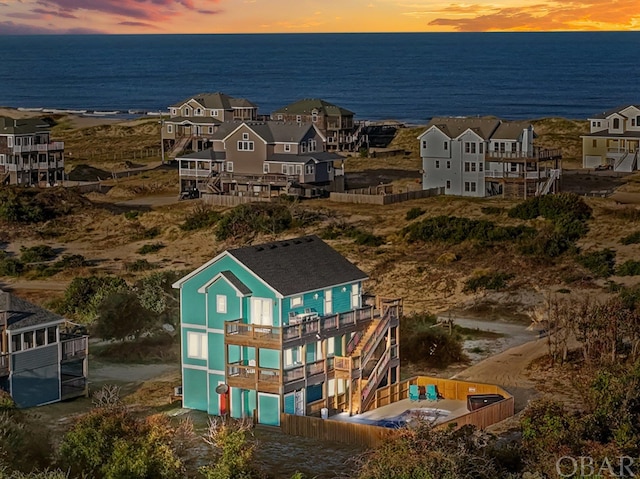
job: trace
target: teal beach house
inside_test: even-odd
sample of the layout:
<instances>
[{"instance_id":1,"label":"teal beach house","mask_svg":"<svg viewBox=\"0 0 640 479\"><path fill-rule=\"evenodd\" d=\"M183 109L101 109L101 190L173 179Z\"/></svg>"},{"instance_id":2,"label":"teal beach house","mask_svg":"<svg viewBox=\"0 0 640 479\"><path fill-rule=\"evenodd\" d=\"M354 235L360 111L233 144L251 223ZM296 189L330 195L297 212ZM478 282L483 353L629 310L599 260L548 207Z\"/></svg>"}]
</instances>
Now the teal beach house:
<instances>
[{"instance_id":1,"label":"teal beach house","mask_svg":"<svg viewBox=\"0 0 640 479\"><path fill-rule=\"evenodd\" d=\"M229 415L236 418L252 417L260 424L279 425L281 413L307 415L344 411L354 414L365 411L371 404L376 388L397 382L399 378L398 327L402 309L401 300L386 300L363 295L363 284L367 275L315 235L227 250L176 282L172 287L180 289L181 318L183 406L217 415Z\"/></svg>"}]
</instances>

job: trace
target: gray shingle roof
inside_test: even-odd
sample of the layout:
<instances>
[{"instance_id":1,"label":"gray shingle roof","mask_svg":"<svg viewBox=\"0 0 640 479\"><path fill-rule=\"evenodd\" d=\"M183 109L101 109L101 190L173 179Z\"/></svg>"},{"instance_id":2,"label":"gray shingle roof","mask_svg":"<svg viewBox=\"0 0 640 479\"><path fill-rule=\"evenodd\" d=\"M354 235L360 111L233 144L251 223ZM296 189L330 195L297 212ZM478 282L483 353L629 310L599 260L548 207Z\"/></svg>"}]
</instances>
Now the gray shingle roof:
<instances>
[{"instance_id":1,"label":"gray shingle roof","mask_svg":"<svg viewBox=\"0 0 640 479\"><path fill-rule=\"evenodd\" d=\"M329 116L353 116L355 113L351 111L321 99L313 98L310 98L297 101L275 111L274 114L291 114L310 115L315 108L320 115L325 114Z\"/></svg>"},{"instance_id":2,"label":"gray shingle roof","mask_svg":"<svg viewBox=\"0 0 640 479\"><path fill-rule=\"evenodd\" d=\"M623 110L631 106L633 106L639 109L640 109L640 105L632 104L625 104L627 105L622 105L608 110L604 112L597 114L593 116L589 117L589 119L605 119L609 116L615 113L618 113Z\"/></svg>"},{"instance_id":3,"label":"gray shingle roof","mask_svg":"<svg viewBox=\"0 0 640 479\"><path fill-rule=\"evenodd\" d=\"M228 253L239 261L273 288L284 296L288 296L309 291L322 289L336 285L367 279L367 275L318 237L314 235L229 250Z\"/></svg>"},{"instance_id":4,"label":"gray shingle roof","mask_svg":"<svg viewBox=\"0 0 640 479\"><path fill-rule=\"evenodd\" d=\"M64 318L58 315L9 293L2 291L0 294L0 312L7 312L7 329L12 330L36 326L49 323L64 322Z\"/></svg>"},{"instance_id":5,"label":"gray shingle roof","mask_svg":"<svg viewBox=\"0 0 640 479\"><path fill-rule=\"evenodd\" d=\"M599 132L589 133L581 136L584 137L588 137L609 138L640 138L640 132L632 131L626 131L623 133L609 133L608 130L603 130Z\"/></svg>"},{"instance_id":6,"label":"gray shingle roof","mask_svg":"<svg viewBox=\"0 0 640 479\"><path fill-rule=\"evenodd\" d=\"M211 109L216 109L231 110L235 107L244 107L257 108L257 106L248 100L243 98L234 98L220 92L213 93L200 93L175 104L171 107L179 107L193 99L206 108Z\"/></svg>"},{"instance_id":7,"label":"gray shingle roof","mask_svg":"<svg viewBox=\"0 0 640 479\"><path fill-rule=\"evenodd\" d=\"M37 132L48 131L50 130L50 125L39 118L17 119L1 116L0 117L0 134L29 134Z\"/></svg>"},{"instance_id":8,"label":"gray shingle roof","mask_svg":"<svg viewBox=\"0 0 640 479\"><path fill-rule=\"evenodd\" d=\"M163 121L165 122L163 123L180 124L186 123L193 124L212 124L217 125L222 123L221 121L215 118L207 116L197 116L187 117L177 116Z\"/></svg>"},{"instance_id":9,"label":"gray shingle roof","mask_svg":"<svg viewBox=\"0 0 640 479\"><path fill-rule=\"evenodd\" d=\"M331 162L344 159L342 156L331 152L316 152L314 153L309 153L294 155L296 154L279 153L273 154L266 160L269 161L277 162L298 163L304 164L310 161L319 162Z\"/></svg>"},{"instance_id":10,"label":"gray shingle roof","mask_svg":"<svg viewBox=\"0 0 640 479\"><path fill-rule=\"evenodd\" d=\"M523 130L528 129L531 124L530 122L522 121L501 121L499 126L491 136L492 139L498 139L519 140L523 133Z\"/></svg>"},{"instance_id":11,"label":"gray shingle roof","mask_svg":"<svg viewBox=\"0 0 640 479\"><path fill-rule=\"evenodd\" d=\"M215 151L210 148L205 150L204 150L187 154L176 158L177 160L182 159L203 160L220 161L224 161L226 158L226 151Z\"/></svg>"},{"instance_id":12,"label":"gray shingle roof","mask_svg":"<svg viewBox=\"0 0 640 479\"><path fill-rule=\"evenodd\" d=\"M223 139L235 130L242 124L244 124L267 142L271 144L278 142L293 142L298 143L308 134L309 130L313 128L313 125L308 123L287 123L271 121L265 122L247 122L241 123L235 122L231 122L223 124L214 135L214 139Z\"/></svg>"},{"instance_id":13,"label":"gray shingle roof","mask_svg":"<svg viewBox=\"0 0 640 479\"><path fill-rule=\"evenodd\" d=\"M246 295L252 294L252 290L245 285L231 270L226 270L219 273L224 277L238 290L241 294Z\"/></svg>"}]
</instances>

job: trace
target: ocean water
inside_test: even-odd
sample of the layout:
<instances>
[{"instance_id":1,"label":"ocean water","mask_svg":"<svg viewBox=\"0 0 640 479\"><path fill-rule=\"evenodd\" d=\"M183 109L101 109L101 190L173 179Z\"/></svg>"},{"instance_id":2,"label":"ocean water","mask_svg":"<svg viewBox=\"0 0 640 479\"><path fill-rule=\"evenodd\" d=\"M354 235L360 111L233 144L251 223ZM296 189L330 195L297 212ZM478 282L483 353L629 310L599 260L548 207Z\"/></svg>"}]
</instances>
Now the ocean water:
<instances>
[{"instance_id":1,"label":"ocean water","mask_svg":"<svg viewBox=\"0 0 640 479\"><path fill-rule=\"evenodd\" d=\"M562 33L486 33L175 35L0 36L0 106L109 110L139 109L156 111L196 93L220 91L254 101L263 115L301 98L320 97L354 111L358 119L394 119L410 123L423 123L435 115L494 115L509 119L551 117L583 118L619 105L640 102L640 32L566 32Z\"/></svg>"}]
</instances>

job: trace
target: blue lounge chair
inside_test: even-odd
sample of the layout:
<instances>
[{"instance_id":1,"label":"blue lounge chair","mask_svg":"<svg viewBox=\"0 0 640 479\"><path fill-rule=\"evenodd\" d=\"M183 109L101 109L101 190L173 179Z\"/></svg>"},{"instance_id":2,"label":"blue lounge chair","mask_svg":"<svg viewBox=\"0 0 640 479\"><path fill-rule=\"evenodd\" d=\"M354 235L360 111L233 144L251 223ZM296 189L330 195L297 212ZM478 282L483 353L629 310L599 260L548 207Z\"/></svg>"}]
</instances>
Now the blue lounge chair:
<instances>
[{"instance_id":1,"label":"blue lounge chair","mask_svg":"<svg viewBox=\"0 0 640 479\"><path fill-rule=\"evenodd\" d=\"M429 401L436 401L438 400L438 396L437 392L436 385L430 384L426 386L426 399Z\"/></svg>"},{"instance_id":2,"label":"blue lounge chair","mask_svg":"<svg viewBox=\"0 0 640 479\"><path fill-rule=\"evenodd\" d=\"M409 397L410 401L418 401L419 399L419 390L418 385L409 385Z\"/></svg>"}]
</instances>

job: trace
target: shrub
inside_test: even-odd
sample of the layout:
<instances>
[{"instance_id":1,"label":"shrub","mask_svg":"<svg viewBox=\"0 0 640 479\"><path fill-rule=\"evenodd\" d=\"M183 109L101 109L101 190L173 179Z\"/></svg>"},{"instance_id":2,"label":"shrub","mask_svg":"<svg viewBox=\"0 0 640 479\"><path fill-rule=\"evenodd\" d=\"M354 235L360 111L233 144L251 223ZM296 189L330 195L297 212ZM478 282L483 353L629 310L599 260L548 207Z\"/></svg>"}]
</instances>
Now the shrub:
<instances>
[{"instance_id":1,"label":"shrub","mask_svg":"<svg viewBox=\"0 0 640 479\"><path fill-rule=\"evenodd\" d=\"M165 247L164 244L160 243L155 243L151 244L148 244L144 245L136 251L138 252L136 253L143 255L157 252L158 251Z\"/></svg>"},{"instance_id":2,"label":"shrub","mask_svg":"<svg viewBox=\"0 0 640 479\"><path fill-rule=\"evenodd\" d=\"M627 260L627 261L618 266L616 270L616 274L620 276L635 276L640 275L640 261L632 260Z\"/></svg>"},{"instance_id":3,"label":"shrub","mask_svg":"<svg viewBox=\"0 0 640 479\"><path fill-rule=\"evenodd\" d=\"M371 233L360 230L356 230L349 236L353 238L355 243L359 245L370 246L376 247L384 244L385 240L380 236L375 235Z\"/></svg>"},{"instance_id":4,"label":"shrub","mask_svg":"<svg viewBox=\"0 0 640 479\"><path fill-rule=\"evenodd\" d=\"M222 214L203 204L198 204L193 210L185 219L184 223L179 226L184 231L192 231L212 227L220 220Z\"/></svg>"},{"instance_id":5,"label":"shrub","mask_svg":"<svg viewBox=\"0 0 640 479\"><path fill-rule=\"evenodd\" d=\"M437 317L427 314L415 314L402 319L400 325L401 329L400 334L404 345L400 350L400 360L436 367L445 367L453 363L460 362L466 360L463 350L461 337L457 334L451 335L446 330L431 327L436 323Z\"/></svg>"},{"instance_id":6,"label":"shrub","mask_svg":"<svg viewBox=\"0 0 640 479\"><path fill-rule=\"evenodd\" d=\"M22 262L17 259L13 258L5 258L0 260L0 276L19 276L24 270L24 266Z\"/></svg>"},{"instance_id":7,"label":"shrub","mask_svg":"<svg viewBox=\"0 0 640 479\"><path fill-rule=\"evenodd\" d=\"M573 220L586 221L592 217L592 210L584 201L580 196L572 193L559 193L530 198L510 209L508 215L513 218L517 218L526 220L535 218L541 216L554 222L564 218L569 218Z\"/></svg>"},{"instance_id":8,"label":"shrub","mask_svg":"<svg viewBox=\"0 0 640 479\"><path fill-rule=\"evenodd\" d=\"M216 237L218 240L247 238L246 237L260 233L277 234L286 230L292 226L293 220L292 214L287 206L279 203L250 203L248 204L241 204L225 214L219 221L216 228Z\"/></svg>"},{"instance_id":9,"label":"shrub","mask_svg":"<svg viewBox=\"0 0 640 479\"><path fill-rule=\"evenodd\" d=\"M475 276L467 280L465 283L463 291L468 292L475 292L480 289L491 290L501 290L506 288L508 281L513 278L514 275L509 273L496 272L492 273L488 273Z\"/></svg>"},{"instance_id":10,"label":"shrub","mask_svg":"<svg viewBox=\"0 0 640 479\"><path fill-rule=\"evenodd\" d=\"M29 248L21 247L21 261L25 263L33 263L49 261L55 258L57 254L50 246L44 245L37 245Z\"/></svg>"},{"instance_id":11,"label":"shrub","mask_svg":"<svg viewBox=\"0 0 640 479\"><path fill-rule=\"evenodd\" d=\"M625 245L636 244L640 243L640 231L636 231L636 232L630 234L624 237L620 240L621 244Z\"/></svg>"},{"instance_id":12,"label":"shrub","mask_svg":"<svg viewBox=\"0 0 640 479\"><path fill-rule=\"evenodd\" d=\"M133 262L129 263L125 263L125 269L130 272L134 272L149 271L158 267L149 262L145 259L138 259Z\"/></svg>"},{"instance_id":13,"label":"shrub","mask_svg":"<svg viewBox=\"0 0 640 479\"><path fill-rule=\"evenodd\" d=\"M406 214L406 220L412 220L417 218L425 213L424 209L418 207L414 207L409 210Z\"/></svg>"},{"instance_id":14,"label":"shrub","mask_svg":"<svg viewBox=\"0 0 640 479\"><path fill-rule=\"evenodd\" d=\"M596 278L606 278L610 276L614 273L616 251L609 249L602 249L604 250L595 251L576 256L576 261L591 272Z\"/></svg>"},{"instance_id":15,"label":"shrub","mask_svg":"<svg viewBox=\"0 0 640 479\"><path fill-rule=\"evenodd\" d=\"M55 267L60 269L85 267L90 265L90 262L87 261L83 255L74 254L72 255L63 255L63 257L55 263Z\"/></svg>"},{"instance_id":16,"label":"shrub","mask_svg":"<svg viewBox=\"0 0 640 479\"><path fill-rule=\"evenodd\" d=\"M505 227L496 225L492 222L484 220L477 220L461 217L440 216L413 223L404 228L402 232L409 242L422 241L440 241L455 244L468 240L474 240L486 244L503 241L509 241L525 237L533 236L535 229L523 226Z\"/></svg>"},{"instance_id":17,"label":"shrub","mask_svg":"<svg viewBox=\"0 0 640 479\"><path fill-rule=\"evenodd\" d=\"M99 308L104 298L113 292L128 289L126 282L121 278L110 276L92 276L88 277L80 277L74 278L68 286L62 299L56 309L58 313L65 315L73 315L82 319L87 322L93 321L97 316Z\"/></svg>"},{"instance_id":18,"label":"shrub","mask_svg":"<svg viewBox=\"0 0 640 479\"><path fill-rule=\"evenodd\" d=\"M504 208L492 206L489 206L485 207L481 207L481 212L486 215L500 215L504 212Z\"/></svg>"},{"instance_id":19,"label":"shrub","mask_svg":"<svg viewBox=\"0 0 640 479\"><path fill-rule=\"evenodd\" d=\"M127 211L124 213L124 217L129 220L133 220L137 219L140 214L140 211L136 210L130 210L132 211Z\"/></svg>"}]
</instances>

